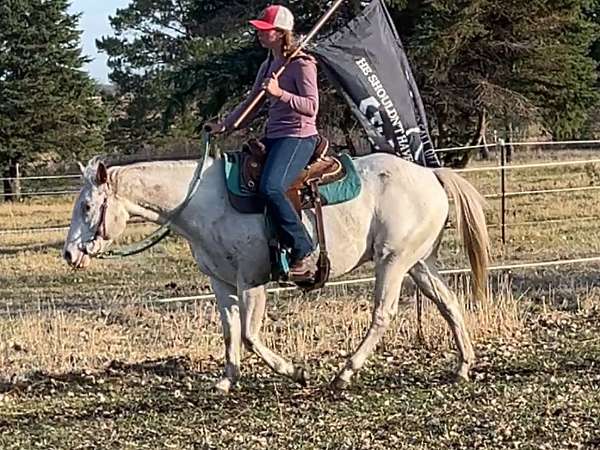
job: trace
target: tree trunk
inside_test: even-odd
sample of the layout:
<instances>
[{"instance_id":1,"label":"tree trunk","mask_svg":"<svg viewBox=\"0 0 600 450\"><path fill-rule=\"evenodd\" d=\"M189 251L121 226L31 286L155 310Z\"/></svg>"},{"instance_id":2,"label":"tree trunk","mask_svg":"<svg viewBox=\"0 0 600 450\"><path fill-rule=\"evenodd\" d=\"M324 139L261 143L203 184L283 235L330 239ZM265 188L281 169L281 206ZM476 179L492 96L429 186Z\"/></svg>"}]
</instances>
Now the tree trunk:
<instances>
[{"instance_id":1,"label":"tree trunk","mask_svg":"<svg viewBox=\"0 0 600 450\"><path fill-rule=\"evenodd\" d=\"M436 114L437 120L438 136L437 141L435 144L435 148L440 148L446 146L447 138L447 134L445 116L442 112L438 112L437 116Z\"/></svg>"},{"instance_id":2,"label":"tree trunk","mask_svg":"<svg viewBox=\"0 0 600 450\"><path fill-rule=\"evenodd\" d=\"M21 194L21 189L19 168L19 164L16 159L10 158L5 167L3 173L3 184L4 192L3 199L8 202L12 202L20 200Z\"/></svg>"},{"instance_id":3,"label":"tree trunk","mask_svg":"<svg viewBox=\"0 0 600 450\"><path fill-rule=\"evenodd\" d=\"M486 109L481 109L479 116L477 134L477 139L475 145L483 145L479 151L480 157L485 160L489 159L489 152L487 148L486 134L487 130L487 122Z\"/></svg>"},{"instance_id":4,"label":"tree trunk","mask_svg":"<svg viewBox=\"0 0 600 450\"><path fill-rule=\"evenodd\" d=\"M507 143L506 148L506 159L507 163L511 163L512 162L513 152L514 148L512 143L513 141L513 123L509 121L509 126Z\"/></svg>"}]
</instances>

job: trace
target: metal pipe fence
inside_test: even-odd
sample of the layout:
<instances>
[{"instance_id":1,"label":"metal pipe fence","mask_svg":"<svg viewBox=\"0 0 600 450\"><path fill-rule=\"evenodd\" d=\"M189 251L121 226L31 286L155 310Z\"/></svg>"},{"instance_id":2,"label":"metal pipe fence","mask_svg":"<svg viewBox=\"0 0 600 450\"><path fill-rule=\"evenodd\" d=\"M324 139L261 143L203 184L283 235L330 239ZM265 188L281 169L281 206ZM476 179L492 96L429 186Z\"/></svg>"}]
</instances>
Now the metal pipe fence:
<instances>
[{"instance_id":1,"label":"metal pipe fence","mask_svg":"<svg viewBox=\"0 0 600 450\"><path fill-rule=\"evenodd\" d=\"M38 227L14 228L8 228L0 229L0 235L13 235L38 234L61 231L65 231L69 229L69 224L59 224L54 226ZM128 226L136 226L145 225L149 226L156 225L148 221L138 220L128 221Z\"/></svg>"},{"instance_id":2,"label":"metal pipe fence","mask_svg":"<svg viewBox=\"0 0 600 450\"><path fill-rule=\"evenodd\" d=\"M81 175L67 174L63 174L61 175L45 175L25 177L0 177L0 181L4 181L23 180L27 181L30 180L41 180L64 179L75 179L81 178Z\"/></svg>"},{"instance_id":3,"label":"metal pipe fence","mask_svg":"<svg viewBox=\"0 0 600 450\"><path fill-rule=\"evenodd\" d=\"M555 267L560 266L600 262L600 257L595 257L537 262L514 263L489 267L490 272L511 270L532 269L547 267ZM214 293L192 296L187 296L164 298L149 301L145 303L158 304L163 304L215 299ZM375 277L366 277L360 278L348 279L325 283L325 288L340 286L347 286L361 284L371 283L375 281ZM440 270L439 273L445 275L455 275L469 273L470 268L456 268L454 269ZM299 290L299 288L294 286L288 287L271 288L266 291L270 294Z\"/></svg>"},{"instance_id":4,"label":"metal pipe fence","mask_svg":"<svg viewBox=\"0 0 600 450\"><path fill-rule=\"evenodd\" d=\"M500 140L492 144L439 149L438 152L453 151L465 151L478 148L489 147L495 147L500 157L500 164L495 166L455 169L459 173L466 173L500 171L500 191L483 195L486 199L495 200L500 200L500 223L491 225L500 227L503 246L507 241L507 232L510 227L520 225L507 222L507 216L509 208L508 199L517 197L582 192L590 192L600 190L600 186L587 186L531 190L509 191L507 171L532 169L537 168L558 168L592 164L600 164L600 158L589 159L585 160L548 162L511 165L507 161L506 144ZM586 140L584 141L555 141L523 142L511 142L510 146L555 145L583 145L600 144L600 140ZM56 190L52 191L28 191L17 194L7 194L5 195L40 196L47 196L70 195L77 193L77 190ZM79 178L80 175L67 174L65 175L55 175L24 177L20 180L50 180ZM31 229L23 230L23 233L43 233L57 230L57 227L41 227L37 229ZM17 230L0 230L0 235L13 234L19 234ZM12 178L2 178L7 180Z\"/></svg>"},{"instance_id":5,"label":"metal pipe fence","mask_svg":"<svg viewBox=\"0 0 600 450\"><path fill-rule=\"evenodd\" d=\"M16 193L4 193L0 195L7 197L12 197L16 196L23 197L35 197L52 196L73 195L79 192L79 190L63 190L59 191L23 191Z\"/></svg>"},{"instance_id":6,"label":"metal pipe fence","mask_svg":"<svg viewBox=\"0 0 600 450\"><path fill-rule=\"evenodd\" d=\"M508 164L503 142L498 142L493 144L442 149L436 150L441 153L452 151L464 151L486 147L496 147L497 151L500 156L500 164L495 166L460 169L455 170L460 173L486 172L495 171L500 172L500 192L484 195L488 199L501 200L500 211L500 222L488 224L490 228L502 228L502 243L506 244L508 231L511 227L532 226L540 226L552 224L571 223L598 220L598 216L577 217L518 222L507 222L507 213L509 209L508 200L515 197L582 192L591 192L600 190L600 186L588 186L548 189L510 191L507 176L508 171L542 168L559 168L600 163L600 158L572 161L563 161L514 165ZM530 262L515 262L491 267L489 271L499 271L522 270L570 265L596 263L600 262L600 256L584 258ZM61 224L56 226L42 227L33 227L25 229L0 229L0 235L42 233L68 230L68 224ZM163 304L213 299L214 293L200 295L168 298L159 298L148 303ZM583 145L600 144L600 140L581 141L539 142L518 142L510 143L511 146L554 145ZM345 286L369 283L375 281L373 277L348 279L327 283L326 287ZM23 191L20 195L27 196L70 195L79 192L76 190L57 190L53 191ZM27 177L19 178L23 180L66 180L78 178L81 176L69 174ZM456 268L440 271L440 273L448 275L467 273L470 269L464 268ZM296 290L295 286L269 289L268 293L275 293ZM149 224L144 221L135 221L134 225Z\"/></svg>"},{"instance_id":7,"label":"metal pipe fence","mask_svg":"<svg viewBox=\"0 0 600 450\"><path fill-rule=\"evenodd\" d=\"M561 167L578 165L593 164L600 163L600 159L591 159L589 160L584 160L568 161L544 163L540 163L516 165L512 165L505 163L504 165L485 167L479 167L459 169L454 169L457 173L480 172L517 170L535 168L540 168Z\"/></svg>"},{"instance_id":8,"label":"metal pipe fence","mask_svg":"<svg viewBox=\"0 0 600 450\"><path fill-rule=\"evenodd\" d=\"M546 225L553 225L565 223L577 223L593 221L600 221L600 216L590 216L588 217L564 218L517 222L510 222L506 223L507 230L513 227L520 227ZM0 229L0 236L15 235L28 235L41 234L55 232L63 232L68 230L69 226L67 223L55 226L44 227L12 228ZM128 222L128 226L143 226L141 225L150 226L155 225L152 223L143 221L139 222ZM491 222L487 224L488 228L497 228L501 227L501 223ZM454 227L448 224L447 229L454 229Z\"/></svg>"},{"instance_id":9,"label":"metal pipe fence","mask_svg":"<svg viewBox=\"0 0 600 450\"><path fill-rule=\"evenodd\" d=\"M544 168L570 166L590 164L600 163L600 158L594 158L596 159L569 161L513 165L506 164L496 166L455 169L456 173L482 172L495 171L503 171L536 168ZM70 194L79 192L79 190L74 190L50 191L29 191L21 192L21 195L33 196L40 195L59 195ZM51 175L47 176L27 177L19 178L21 180L33 179L38 180L64 179L79 178L79 176L73 175ZM0 180L13 180L16 178L0 178ZM7 196L12 194L2 194Z\"/></svg>"},{"instance_id":10,"label":"metal pipe fence","mask_svg":"<svg viewBox=\"0 0 600 450\"><path fill-rule=\"evenodd\" d=\"M598 144L598 148L585 150L600 150L600 140L567 140L565 141L533 141L511 142L507 144L514 147L521 146L552 146L585 145ZM81 174L50 174L46 175L40 175L24 177L18 177L19 180L40 180L63 179L76 179L81 178ZM442 153L453 151L465 151L483 148L498 148L498 142L494 142L494 143L469 146L451 147L436 149L435 152ZM17 179L17 177L0 177L0 181L11 181ZM462 169L466 171L470 169Z\"/></svg>"},{"instance_id":11,"label":"metal pipe fence","mask_svg":"<svg viewBox=\"0 0 600 450\"><path fill-rule=\"evenodd\" d=\"M524 146L556 146L561 145L565 146L570 145L593 145L600 144L600 140L568 140L564 141L534 141L512 142L507 143L513 147ZM467 146L451 147L436 149L436 153L441 153L472 150L486 148L492 148L497 147L497 142L493 143ZM598 150L597 148L592 150Z\"/></svg>"},{"instance_id":12,"label":"metal pipe fence","mask_svg":"<svg viewBox=\"0 0 600 450\"><path fill-rule=\"evenodd\" d=\"M600 256L598 257L593 257L563 260L559 260L536 262L512 263L489 267L490 272L519 270L536 269L547 267L555 267L569 265L600 263ZM215 293L208 293L199 295L172 297L167 297L143 301L142 304L151 305L160 305L193 302L215 299ZM375 277L365 277L361 278L353 278L340 280L326 283L324 289L333 287L357 285L371 283L375 281ZM457 268L453 269L440 270L439 273L443 275L457 275L469 273L471 269L465 268ZM266 289L268 294L276 294L299 290L295 286ZM40 312L40 308L28 310L18 310L16 314L24 314ZM10 311L0 312L0 316L15 315Z\"/></svg>"}]
</instances>

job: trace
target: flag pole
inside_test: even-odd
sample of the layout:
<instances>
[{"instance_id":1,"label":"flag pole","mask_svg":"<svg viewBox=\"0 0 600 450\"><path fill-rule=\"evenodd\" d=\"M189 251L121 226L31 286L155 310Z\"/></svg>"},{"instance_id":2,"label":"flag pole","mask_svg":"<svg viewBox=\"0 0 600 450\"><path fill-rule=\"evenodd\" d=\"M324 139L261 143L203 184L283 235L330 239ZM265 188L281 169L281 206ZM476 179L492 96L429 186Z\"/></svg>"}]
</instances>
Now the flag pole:
<instances>
[{"instance_id":1,"label":"flag pole","mask_svg":"<svg viewBox=\"0 0 600 450\"><path fill-rule=\"evenodd\" d=\"M298 45L295 51L289 56L284 64L279 68L275 74L275 78L277 78L281 75L288 65L302 50L321 28L325 23L343 2L345 0L336 0L327 12L326 12L312 29L302 40ZM233 125L233 130L237 129L241 123L263 98L267 91L263 88L241 114Z\"/></svg>"}]
</instances>

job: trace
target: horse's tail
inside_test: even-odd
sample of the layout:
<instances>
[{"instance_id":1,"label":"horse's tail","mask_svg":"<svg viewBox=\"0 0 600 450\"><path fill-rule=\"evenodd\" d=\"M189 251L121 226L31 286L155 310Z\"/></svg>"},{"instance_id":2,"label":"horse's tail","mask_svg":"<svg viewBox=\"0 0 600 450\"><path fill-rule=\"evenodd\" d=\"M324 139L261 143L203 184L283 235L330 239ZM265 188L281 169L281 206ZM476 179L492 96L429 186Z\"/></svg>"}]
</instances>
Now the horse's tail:
<instances>
[{"instance_id":1,"label":"horse's tail","mask_svg":"<svg viewBox=\"0 0 600 450\"><path fill-rule=\"evenodd\" d=\"M490 244L483 207L485 203L484 199L474 187L466 180L451 170L442 168L433 170L448 194L454 199L456 215L457 229L462 238L464 247L469 259L473 276L473 287L476 298L485 298L487 291L487 275L489 262Z\"/></svg>"}]
</instances>

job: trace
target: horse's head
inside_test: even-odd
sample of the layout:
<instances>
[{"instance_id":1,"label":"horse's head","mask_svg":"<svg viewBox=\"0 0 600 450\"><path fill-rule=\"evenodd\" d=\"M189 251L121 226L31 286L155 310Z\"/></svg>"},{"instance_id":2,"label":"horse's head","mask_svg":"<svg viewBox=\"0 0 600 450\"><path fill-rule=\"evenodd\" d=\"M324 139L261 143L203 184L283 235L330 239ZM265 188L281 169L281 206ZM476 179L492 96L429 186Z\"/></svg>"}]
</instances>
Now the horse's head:
<instances>
[{"instance_id":1,"label":"horse's head","mask_svg":"<svg viewBox=\"0 0 600 450\"><path fill-rule=\"evenodd\" d=\"M75 202L68 234L63 250L63 256L70 266L81 269L89 266L92 257L104 252L111 242L122 233L125 228L129 215L122 202L116 194L114 183L110 179L106 165L98 159L93 159L86 168L80 166L83 176L83 186Z\"/></svg>"}]
</instances>

